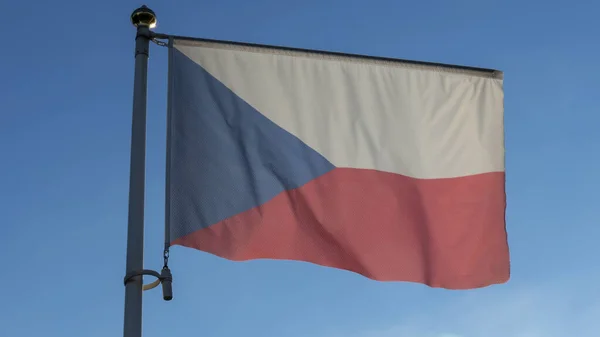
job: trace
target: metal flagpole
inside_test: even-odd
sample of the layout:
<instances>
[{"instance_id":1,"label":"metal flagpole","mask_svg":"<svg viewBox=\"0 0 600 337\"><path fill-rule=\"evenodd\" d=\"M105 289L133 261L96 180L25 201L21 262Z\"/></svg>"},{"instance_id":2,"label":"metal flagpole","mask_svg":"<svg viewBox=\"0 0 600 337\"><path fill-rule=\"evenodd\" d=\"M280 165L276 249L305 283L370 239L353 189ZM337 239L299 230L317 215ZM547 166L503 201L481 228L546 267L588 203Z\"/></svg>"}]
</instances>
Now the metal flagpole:
<instances>
[{"instance_id":1,"label":"metal flagpole","mask_svg":"<svg viewBox=\"0 0 600 337\"><path fill-rule=\"evenodd\" d=\"M160 273L156 271L143 269L144 231L145 168L146 136L147 73L150 41L155 41L156 35L149 30L155 27L157 21L155 13L145 5L134 11L131 15L131 22L137 29L135 51L135 65L133 99L130 171L129 204L126 267L126 274L124 279L125 289L124 327L123 333L124 337L142 337L142 292L162 285L163 299L169 301L173 298L172 289L172 276L168 264L168 244L165 244L164 259L164 265ZM154 283L143 285L143 275L150 275L158 278ZM168 243L168 234L165 238Z\"/></svg>"},{"instance_id":2,"label":"metal flagpole","mask_svg":"<svg viewBox=\"0 0 600 337\"><path fill-rule=\"evenodd\" d=\"M126 269L125 287L124 337L142 337L142 300L143 282L142 278L144 241L144 208L145 186L146 124L147 78L147 72L149 52L149 44L151 36L150 29L156 25L156 17L153 11L143 5L134 11L131 16L132 23L137 29L135 49L135 65L133 99L130 169L129 202Z\"/></svg>"}]
</instances>

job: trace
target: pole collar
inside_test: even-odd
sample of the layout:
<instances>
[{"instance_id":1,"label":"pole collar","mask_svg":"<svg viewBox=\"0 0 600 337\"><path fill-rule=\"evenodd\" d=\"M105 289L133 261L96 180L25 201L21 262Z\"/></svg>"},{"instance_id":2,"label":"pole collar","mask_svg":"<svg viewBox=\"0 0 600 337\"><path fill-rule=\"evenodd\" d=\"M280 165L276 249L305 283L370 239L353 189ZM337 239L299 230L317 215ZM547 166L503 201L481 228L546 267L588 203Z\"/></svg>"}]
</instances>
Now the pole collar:
<instances>
[{"instance_id":1,"label":"pole collar","mask_svg":"<svg viewBox=\"0 0 600 337\"><path fill-rule=\"evenodd\" d=\"M169 301L173 299L172 288L172 275L168 267L164 266L160 273L156 272L158 271L144 269L142 270L128 272L124 278L124 285L126 285L133 280L133 278L137 276L148 275L156 277L158 279L152 283L147 285L143 285L143 290L149 290L161 284L163 289L163 298L165 301Z\"/></svg>"}]
</instances>

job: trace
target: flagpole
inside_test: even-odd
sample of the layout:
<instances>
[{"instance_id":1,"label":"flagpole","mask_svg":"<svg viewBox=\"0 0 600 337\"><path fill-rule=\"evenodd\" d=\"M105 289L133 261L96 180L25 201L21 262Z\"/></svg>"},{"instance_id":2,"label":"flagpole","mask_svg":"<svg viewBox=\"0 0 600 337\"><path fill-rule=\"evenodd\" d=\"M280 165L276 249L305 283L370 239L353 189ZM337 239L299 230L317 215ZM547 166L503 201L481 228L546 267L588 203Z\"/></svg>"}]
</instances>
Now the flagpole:
<instances>
[{"instance_id":1,"label":"flagpole","mask_svg":"<svg viewBox=\"0 0 600 337\"><path fill-rule=\"evenodd\" d=\"M138 271L143 271L144 227L145 170L146 141L147 70L149 53L150 29L156 25L156 17L153 11L143 5L131 14L131 22L137 29L135 48L135 65L133 99L130 169L129 200L126 269L126 275L133 275L126 280L125 289L124 327L123 333L124 337L142 337L142 293L143 281L142 276Z\"/></svg>"}]
</instances>

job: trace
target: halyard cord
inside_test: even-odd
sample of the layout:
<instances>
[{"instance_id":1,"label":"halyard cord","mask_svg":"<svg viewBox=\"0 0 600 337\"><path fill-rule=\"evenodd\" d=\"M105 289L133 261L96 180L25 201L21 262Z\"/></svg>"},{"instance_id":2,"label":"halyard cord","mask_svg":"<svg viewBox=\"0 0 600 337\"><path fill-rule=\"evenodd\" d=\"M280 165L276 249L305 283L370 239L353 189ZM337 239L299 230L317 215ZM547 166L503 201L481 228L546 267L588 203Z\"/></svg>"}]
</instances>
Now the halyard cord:
<instances>
[{"instance_id":1,"label":"halyard cord","mask_svg":"<svg viewBox=\"0 0 600 337\"><path fill-rule=\"evenodd\" d=\"M166 269L168 269L168 263L170 251L169 253L169 247L168 243L165 243L165 248L163 252L163 262L164 260L163 270ZM158 38L154 37L155 38L151 38L151 41L160 46L164 47L168 47L168 43L163 41L158 40Z\"/></svg>"}]
</instances>

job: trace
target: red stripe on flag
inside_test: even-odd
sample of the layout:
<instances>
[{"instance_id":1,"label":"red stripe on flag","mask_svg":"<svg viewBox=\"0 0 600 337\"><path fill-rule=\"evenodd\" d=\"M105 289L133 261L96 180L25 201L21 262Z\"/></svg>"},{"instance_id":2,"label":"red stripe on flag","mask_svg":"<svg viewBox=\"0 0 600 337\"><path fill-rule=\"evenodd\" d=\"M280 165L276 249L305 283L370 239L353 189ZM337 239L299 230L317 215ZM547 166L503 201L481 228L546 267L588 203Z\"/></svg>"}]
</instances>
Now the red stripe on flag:
<instances>
[{"instance_id":1,"label":"red stripe on flag","mask_svg":"<svg viewBox=\"0 0 600 337\"><path fill-rule=\"evenodd\" d=\"M503 172L490 173L457 178L437 179L418 179L372 170L336 169L297 189L282 193L267 203L176 240L173 244L199 249L227 259L239 261L260 258L298 260L352 271L376 280L417 282L431 286L452 289L468 289L506 282L509 278L509 256L505 223L505 176Z\"/></svg>"}]
</instances>

